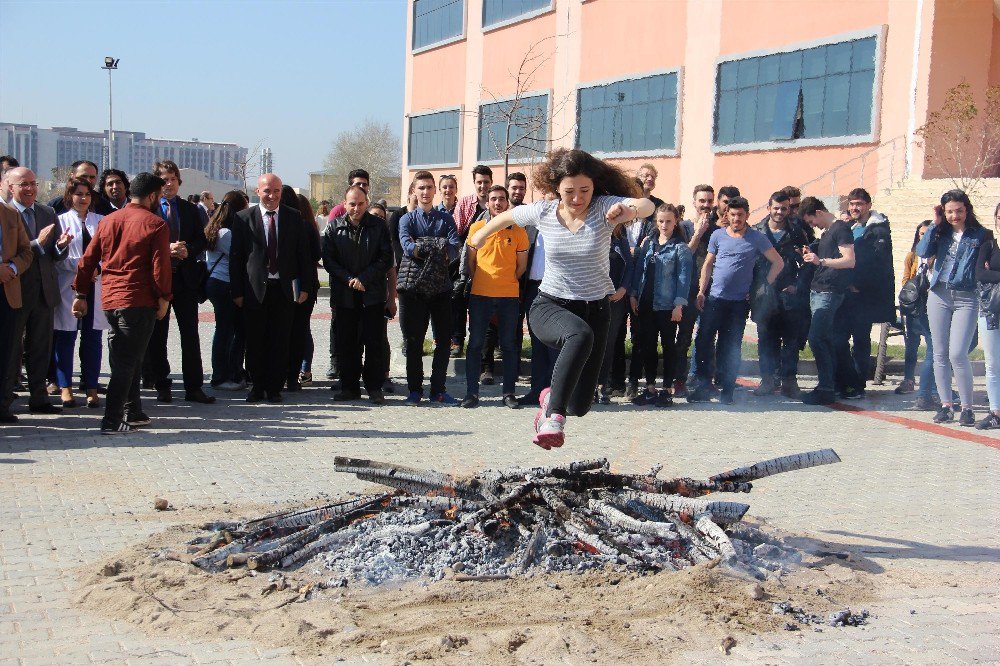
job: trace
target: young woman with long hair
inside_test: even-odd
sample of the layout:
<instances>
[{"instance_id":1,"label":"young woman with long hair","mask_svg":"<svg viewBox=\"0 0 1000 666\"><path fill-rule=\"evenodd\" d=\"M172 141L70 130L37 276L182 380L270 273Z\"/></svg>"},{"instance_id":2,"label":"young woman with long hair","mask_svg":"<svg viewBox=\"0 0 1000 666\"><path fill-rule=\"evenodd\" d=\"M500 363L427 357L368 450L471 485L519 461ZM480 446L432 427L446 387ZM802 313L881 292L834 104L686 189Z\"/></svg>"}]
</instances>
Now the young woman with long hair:
<instances>
[{"instance_id":1,"label":"young woman with long hair","mask_svg":"<svg viewBox=\"0 0 1000 666\"><path fill-rule=\"evenodd\" d=\"M214 309L216 323L211 352L212 372L211 387L222 390L242 390L246 388L242 374L245 344L240 314L234 303L230 285L230 272L229 257L232 238L231 229L236 213L249 207L244 192L233 190L226 193L222 201L215 209L205 231L207 244L206 259L209 275L206 286L207 295Z\"/></svg>"},{"instance_id":2,"label":"young woman with long hair","mask_svg":"<svg viewBox=\"0 0 1000 666\"><path fill-rule=\"evenodd\" d=\"M542 343L559 350L550 387L541 393L534 443L545 449L563 446L566 415L584 416L591 407L605 350L610 316L608 298L615 290L609 274L609 246L614 227L653 214L654 206L648 199L638 198L636 184L618 168L577 149L556 149L534 170L533 181L539 191L556 194L556 200L544 200L511 209L493 218L469 240L469 245L480 249L489 236L512 224L537 225L546 249L546 268L537 297L528 314L530 324Z\"/></svg>"},{"instance_id":3,"label":"young woman with long hair","mask_svg":"<svg viewBox=\"0 0 1000 666\"><path fill-rule=\"evenodd\" d=\"M928 321L933 343L934 372L941 404L934 420L937 424L954 421L952 382L954 376L961 401L959 425L970 427L976 425L973 410L973 375L968 353L976 328L978 316L978 297L976 289L976 265L981 246L987 241L989 233L977 220L970 199L964 191L955 188L942 195L940 208L936 209L937 218L917 245L916 252L920 258L935 258L931 269L927 302Z\"/></svg>"},{"instance_id":4,"label":"young woman with long hair","mask_svg":"<svg viewBox=\"0 0 1000 666\"><path fill-rule=\"evenodd\" d=\"M938 405L933 368L933 344L928 325L926 306L920 313L903 315L905 336L904 369L904 377L895 390L896 394L903 395L917 391L916 374L919 346L922 339L926 345L926 357L920 368L919 389L914 408L923 410L936 409ZM928 271L928 260L916 256L916 247L933 221L924 219L916 228L910 251L905 255L901 285L904 285L921 271Z\"/></svg>"},{"instance_id":5,"label":"young woman with long hair","mask_svg":"<svg viewBox=\"0 0 1000 666\"><path fill-rule=\"evenodd\" d=\"M304 381L307 385L312 383L311 363L314 347L310 325L311 317L318 295L313 292L304 303L296 303L294 309L289 347L289 363L285 389L292 392L301 390ZM289 185L282 186L281 203L299 211L304 221L308 226L308 234L313 284L318 284L318 267L321 257L319 227L310 203L307 198L296 193ZM309 361L308 366L303 365L307 357ZM302 276L303 284L306 276ZM308 372L303 371L307 366Z\"/></svg>"}]
</instances>

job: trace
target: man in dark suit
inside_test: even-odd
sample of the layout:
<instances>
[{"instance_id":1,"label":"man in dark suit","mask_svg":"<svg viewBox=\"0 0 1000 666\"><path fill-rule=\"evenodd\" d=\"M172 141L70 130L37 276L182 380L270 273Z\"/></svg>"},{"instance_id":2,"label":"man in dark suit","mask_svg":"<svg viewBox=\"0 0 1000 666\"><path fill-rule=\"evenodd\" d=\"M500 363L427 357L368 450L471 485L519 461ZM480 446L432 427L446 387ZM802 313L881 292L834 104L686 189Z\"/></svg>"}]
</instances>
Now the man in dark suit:
<instances>
[{"instance_id":1,"label":"man in dark suit","mask_svg":"<svg viewBox=\"0 0 1000 666\"><path fill-rule=\"evenodd\" d=\"M61 304L57 274L54 262L65 258L71 236L61 234L54 209L36 202L38 189L35 173L24 167L17 167L7 173L7 179L13 193L9 207L19 213L29 239L34 259L32 263L20 276L22 305L15 318L13 344L5 350L6 354L0 361L10 365L6 377L15 377L20 369L23 351L27 353L26 364L29 393L29 412L55 415L62 409L50 403L46 389L46 379L52 354L54 308ZM12 386L3 386L0 395L0 411L10 411Z\"/></svg>"},{"instance_id":2,"label":"man in dark suit","mask_svg":"<svg viewBox=\"0 0 1000 666\"><path fill-rule=\"evenodd\" d=\"M198 314L202 274L198 259L208 246L198 207L176 195L181 183L179 168L173 161L163 160L154 164L153 173L165 181L158 211L167 224L169 230L173 277L173 298L171 305L177 324L181 340L183 381L186 401L210 404L215 402L215 398L205 394L203 390L204 376L198 328ZM172 402L170 366L167 354L167 344L170 316L157 320L150 339L143 368L143 374L147 384L152 383L157 392L157 402Z\"/></svg>"},{"instance_id":3,"label":"man in dark suit","mask_svg":"<svg viewBox=\"0 0 1000 666\"><path fill-rule=\"evenodd\" d=\"M282 181L274 174L263 174L258 181L257 192L261 203L238 213L232 229L232 243L230 257L230 281L234 302L242 309L246 327L246 365L254 386L247 396L247 402L258 402L264 399L274 403L283 401L280 392L287 375L289 346L294 302L304 303L318 286L313 281L316 272L310 270L311 259L308 233L313 233L296 209L280 204Z\"/></svg>"},{"instance_id":4,"label":"man in dark suit","mask_svg":"<svg viewBox=\"0 0 1000 666\"><path fill-rule=\"evenodd\" d=\"M79 160L72 163L70 177L80 178L88 181L94 193L91 199L90 210L100 215L107 215L116 210L98 189L98 169L96 164L87 160ZM48 202L48 206L54 210L57 216L68 210L61 194Z\"/></svg>"}]
</instances>

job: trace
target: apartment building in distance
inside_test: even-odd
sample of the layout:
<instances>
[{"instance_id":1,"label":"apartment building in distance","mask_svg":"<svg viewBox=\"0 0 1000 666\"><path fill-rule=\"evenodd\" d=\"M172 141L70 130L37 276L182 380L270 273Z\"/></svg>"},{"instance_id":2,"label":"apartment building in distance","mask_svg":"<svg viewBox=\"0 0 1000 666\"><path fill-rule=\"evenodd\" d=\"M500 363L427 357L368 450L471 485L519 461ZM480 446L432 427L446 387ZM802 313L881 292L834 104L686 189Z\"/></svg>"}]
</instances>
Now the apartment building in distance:
<instances>
[{"instance_id":1,"label":"apartment building in distance","mask_svg":"<svg viewBox=\"0 0 1000 666\"><path fill-rule=\"evenodd\" d=\"M477 163L489 164L501 181L505 153L513 170L529 171L549 147L581 147L631 170L652 162L660 174L655 194L666 200L687 204L696 183L737 184L755 207L764 206L771 192L789 183L826 198L863 185L874 193L901 181L937 177L915 132L941 104L947 90L965 79L977 93L1000 82L1000 3L989 0L808 0L408 0L403 183L418 169L458 175L460 194L472 192L470 169Z\"/></svg>"},{"instance_id":2,"label":"apartment building in distance","mask_svg":"<svg viewBox=\"0 0 1000 666\"><path fill-rule=\"evenodd\" d=\"M232 143L206 142L193 139L189 141L149 138L142 132L114 130L114 167L132 175L150 168L159 159L173 159L182 169L189 168L204 172L209 179L243 187L234 164L246 162L248 149ZM10 154L45 180L51 178L55 168L68 166L78 160L90 160L102 168L106 168L107 131L88 132L69 127L40 128L36 125L0 122L0 154Z\"/></svg>"}]
</instances>

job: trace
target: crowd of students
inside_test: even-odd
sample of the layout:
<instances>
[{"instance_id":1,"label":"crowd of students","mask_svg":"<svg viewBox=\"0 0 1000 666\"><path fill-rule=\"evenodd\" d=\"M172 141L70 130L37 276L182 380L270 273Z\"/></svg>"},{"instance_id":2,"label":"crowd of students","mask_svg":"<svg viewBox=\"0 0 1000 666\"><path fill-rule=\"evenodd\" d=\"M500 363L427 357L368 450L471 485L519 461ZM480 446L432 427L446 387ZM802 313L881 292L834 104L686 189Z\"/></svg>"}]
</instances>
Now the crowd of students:
<instances>
[{"instance_id":1,"label":"crowd of students","mask_svg":"<svg viewBox=\"0 0 1000 666\"><path fill-rule=\"evenodd\" d=\"M177 196L181 172L171 161L158 161L138 192L123 172L107 169L99 178L92 162L76 162L62 197L41 205L34 173L2 157L0 348L11 352L0 364L0 423L17 421L11 408L18 375L24 363L30 413L59 413L47 396L60 393L63 408L76 408L75 383L85 391L87 407L97 407L103 331L119 341L117 366L132 368L109 395L102 431L122 433L149 424L132 380L154 390L159 403L173 400L167 345L171 310L180 332L184 400L212 404L204 384L198 325L199 302L211 301L216 323L211 348L211 388L220 391L247 391L247 401L281 402L283 393L312 384L312 314L320 289L319 266L329 275L332 317L329 379L339 379L333 399L384 403L390 390L387 322L399 316L406 362L406 404L480 406L480 385L493 383L499 346L501 402L512 409L537 403L535 443L546 449L563 445L566 419L620 396L638 405L669 406L677 401L733 403L748 318L756 324L760 382L751 393L821 404L864 398L870 370L872 328L880 322L903 326L906 344L903 378L895 393L917 393L914 408L935 410L934 422L1000 428L1000 326L1000 250L992 232L980 224L964 191L946 192L932 218L918 225L901 280L907 299L898 317L889 220L872 209L871 195L860 187L849 192L841 215L789 185L771 194L763 220L749 220L751 206L735 186L696 185L689 208L657 198L655 166L646 164L633 176L580 150L556 149L531 174L538 201L525 202L530 183L522 172L510 173L501 185L484 164L472 169L474 192L459 198L456 176L416 172L405 205L388 216L385 205L368 201L369 173L352 170L342 202L313 211L310 202L269 173L260 176L256 206L238 189L227 193L217 205L209 192L190 202ZM990 412L976 422L969 357L977 334L986 356ZM148 257L137 267L141 250L110 234L126 220L149 230ZM458 400L445 389L449 358L465 355L465 396ZM818 384L806 393L799 387L798 357L808 342L815 359ZM122 353L130 308L140 308L150 330L144 344L132 335L125 362ZM525 320L530 340L531 382L526 395L516 396ZM424 343L430 326L433 342L429 390L424 393ZM73 355L79 339L80 381L74 382ZM921 340L928 351L918 376L917 361Z\"/></svg>"}]
</instances>

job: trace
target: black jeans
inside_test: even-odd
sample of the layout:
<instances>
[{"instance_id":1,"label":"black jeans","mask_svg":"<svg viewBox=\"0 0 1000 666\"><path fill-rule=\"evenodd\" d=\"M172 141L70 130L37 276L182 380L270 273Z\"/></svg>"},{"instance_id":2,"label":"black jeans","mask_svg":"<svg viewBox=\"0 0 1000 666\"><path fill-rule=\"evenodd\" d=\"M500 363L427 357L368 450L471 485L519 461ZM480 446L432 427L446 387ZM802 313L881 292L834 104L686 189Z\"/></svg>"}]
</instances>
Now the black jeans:
<instances>
[{"instance_id":1,"label":"black jeans","mask_svg":"<svg viewBox=\"0 0 1000 666\"><path fill-rule=\"evenodd\" d=\"M149 343L142 373L158 389L169 388L171 384L170 375L171 369L167 352L167 344L171 310L176 319L181 341L183 382L186 393L202 388L204 379L198 328L198 294L186 288L175 290L167 316L160 320L156 320ZM173 284L177 286L180 279L179 274L175 272Z\"/></svg>"},{"instance_id":2,"label":"black jeans","mask_svg":"<svg viewBox=\"0 0 1000 666\"><path fill-rule=\"evenodd\" d=\"M695 305L697 293L696 289L691 292L688 305L684 307L681 321L677 327L675 354L676 363L674 367L673 374L675 381L686 381L690 365L688 356L694 334L694 329L700 313Z\"/></svg>"},{"instance_id":3,"label":"black jeans","mask_svg":"<svg viewBox=\"0 0 1000 666\"><path fill-rule=\"evenodd\" d=\"M619 336L625 324L625 320L629 307L628 297L627 295L617 301L609 301L609 330L599 377L598 385L610 392L609 383L612 367L618 360L616 355ZM622 336L622 361L624 365L624 353L623 348L624 340ZM636 351L633 347L633 356Z\"/></svg>"},{"instance_id":4,"label":"black jeans","mask_svg":"<svg viewBox=\"0 0 1000 666\"><path fill-rule=\"evenodd\" d=\"M712 380L712 361L715 360L716 372L722 391L730 392L734 390L740 364L742 340L749 311L749 304L746 300L734 301L709 296L701 314L700 323L696 340L696 372L700 386L708 386ZM718 341L716 350L716 334Z\"/></svg>"},{"instance_id":5,"label":"black jeans","mask_svg":"<svg viewBox=\"0 0 1000 666\"><path fill-rule=\"evenodd\" d=\"M243 315L245 320L246 340L246 364L255 392L280 393L288 372L288 358L294 304L282 294L279 280L268 280L264 301L260 306L248 307L244 300Z\"/></svg>"},{"instance_id":6,"label":"black jeans","mask_svg":"<svg viewBox=\"0 0 1000 666\"><path fill-rule=\"evenodd\" d=\"M466 336L467 319L469 300L468 296L464 292L450 297L452 317L451 336L451 341L456 344L460 345L464 344Z\"/></svg>"},{"instance_id":7,"label":"black jeans","mask_svg":"<svg viewBox=\"0 0 1000 666\"><path fill-rule=\"evenodd\" d=\"M871 348L870 335L872 324L868 322L860 311L860 300L857 293L848 291L843 294L844 298L837 311L834 321L834 350L836 358L836 369L834 381L836 390L842 392L849 389L861 390L865 388ZM853 351L851 345L852 336L854 341Z\"/></svg>"},{"instance_id":8,"label":"black jeans","mask_svg":"<svg viewBox=\"0 0 1000 666\"><path fill-rule=\"evenodd\" d=\"M289 351L289 364L287 372L287 383L291 385L297 383L303 362L306 356L307 337L310 333L310 322L316 299L311 298L304 303L300 304L294 304L290 334Z\"/></svg>"},{"instance_id":9,"label":"black jeans","mask_svg":"<svg viewBox=\"0 0 1000 666\"><path fill-rule=\"evenodd\" d=\"M406 358L408 392L421 392L424 376L422 355L423 343L430 322L435 347L433 357L430 390L432 396L445 391L445 383L450 353L450 343L453 326L452 296L450 291L428 297L405 292L399 292L399 312L400 324L404 339L404 347Z\"/></svg>"},{"instance_id":10,"label":"black jeans","mask_svg":"<svg viewBox=\"0 0 1000 666\"><path fill-rule=\"evenodd\" d=\"M542 342L535 333L529 317L528 324L529 336L531 344L531 387L528 395L536 398L540 395L541 391L551 385L553 370L557 354L556 350ZM540 281L527 280L525 288L524 299L524 309L527 314L539 295Z\"/></svg>"},{"instance_id":11,"label":"black jeans","mask_svg":"<svg viewBox=\"0 0 1000 666\"><path fill-rule=\"evenodd\" d=\"M593 302L555 298L540 291L529 312L529 324L542 343L559 350L553 371L547 416L553 414L584 416L592 405L607 342L610 317L608 297Z\"/></svg>"},{"instance_id":12,"label":"black jeans","mask_svg":"<svg viewBox=\"0 0 1000 666\"><path fill-rule=\"evenodd\" d=\"M675 378L676 360L676 342L678 326L678 322L671 321L672 310L654 311L651 303L647 305L640 303L639 310L639 317L642 321L640 344L645 372L646 383L651 386L655 385L659 356L657 348L658 342L662 342L663 376L663 387L669 390Z\"/></svg>"},{"instance_id":13,"label":"black jeans","mask_svg":"<svg viewBox=\"0 0 1000 666\"><path fill-rule=\"evenodd\" d=\"M386 328L385 309L383 305L378 304L355 308L338 307L336 325L337 339L337 358L342 390L359 394L362 377L368 394L381 391L385 378L385 352ZM364 357L362 366L362 352Z\"/></svg>"},{"instance_id":14,"label":"black jeans","mask_svg":"<svg viewBox=\"0 0 1000 666\"><path fill-rule=\"evenodd\" d=\"M142 373L142 361L156 323L156 310L150 307L133 307L104 311L110 326L108 338L110 373L105 404L105 411L102 426L114 428L127 418L138 418L142 413L140 398L140 381Z\"/></svg>"},{"instance_id":15,"label":"black jeans","mask_svg":"<svg viewBox=\"0 0 1000 666\"><path fill-rule=\"evenodd\" d=\"M243 328L239 310L234 303L229 282L211 278L207 282L207 292L215 314L215 331L213 336L211 357L212 367L212 386L216 386L224 382L238 382L242 370L244 349Z\"/></svg>"},{"instance_id":16,"label":"black jeans","mask_svg":"<svg viewBox=\"0 0 1000 666\"><path fill-rule=\"evenodd\" d=\"M799 309L780 309L764 322L758 323L758 351L761 379L772 378L790 379L796 377L797 373L801 338L802 318L810 316Z\"/></svg>"}]
</instances>

